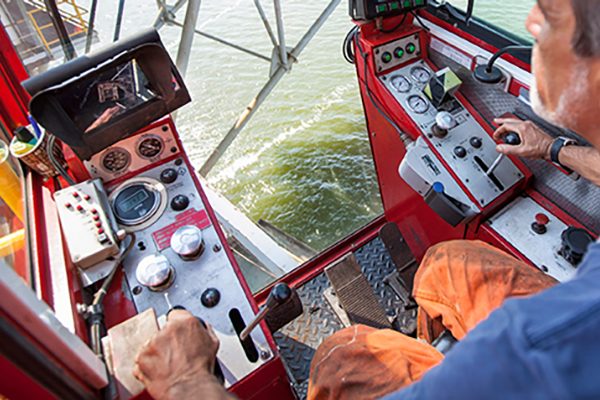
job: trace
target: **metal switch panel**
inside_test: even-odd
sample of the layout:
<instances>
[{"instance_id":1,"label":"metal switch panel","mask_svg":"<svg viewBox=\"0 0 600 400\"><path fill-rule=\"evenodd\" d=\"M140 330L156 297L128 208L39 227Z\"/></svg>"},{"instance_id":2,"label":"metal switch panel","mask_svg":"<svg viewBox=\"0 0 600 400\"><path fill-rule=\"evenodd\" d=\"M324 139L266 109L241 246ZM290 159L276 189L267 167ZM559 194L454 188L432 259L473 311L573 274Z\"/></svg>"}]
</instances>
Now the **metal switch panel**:
<instances>
[{"instance_id":1,"label":"metal switch panel","mask_svg":"<svg viewBox=\"0 0 600 400\"><path fill-rule=\"evenodd\" d=\"M73 263L84 270L119 253L119 248L112 229L116 224L111 220L112 214L105 212L109 210L108 201L100 180L89 180L54 193L54 196L63 232Z\"/></svg>"}]
</instances>

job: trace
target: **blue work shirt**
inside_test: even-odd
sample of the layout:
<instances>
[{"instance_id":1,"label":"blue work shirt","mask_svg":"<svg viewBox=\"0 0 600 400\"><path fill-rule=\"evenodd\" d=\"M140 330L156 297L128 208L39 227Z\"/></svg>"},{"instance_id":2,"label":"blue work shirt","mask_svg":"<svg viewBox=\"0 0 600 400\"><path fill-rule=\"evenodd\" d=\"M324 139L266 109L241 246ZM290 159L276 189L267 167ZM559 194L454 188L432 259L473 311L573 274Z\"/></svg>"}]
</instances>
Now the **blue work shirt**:
<instances>
[{"instance_id":1,"label":"blue work shirt","mask_svg":"<svg viewBox=\"0 0 600 400\"><path fill-rule=\"evenodd\" d=\"M600 244L592 244L589 249L573 280L556 286L532 297L508 300L475 328L447 354L443 362L426 373L420 381L386 397L385 400L428 399L483 399L522 400L543 399L600 399Z\"/></svg>"}]
</instances>

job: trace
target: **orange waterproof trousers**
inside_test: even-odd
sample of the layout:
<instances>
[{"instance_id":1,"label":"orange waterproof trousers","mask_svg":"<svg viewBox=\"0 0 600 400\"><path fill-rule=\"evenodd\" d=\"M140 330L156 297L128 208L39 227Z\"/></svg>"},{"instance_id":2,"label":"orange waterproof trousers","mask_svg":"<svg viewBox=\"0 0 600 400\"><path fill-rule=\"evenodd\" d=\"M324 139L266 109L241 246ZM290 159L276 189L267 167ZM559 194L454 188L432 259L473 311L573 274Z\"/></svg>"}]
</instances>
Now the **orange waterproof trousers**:
<instances>
[{"instance_id":1,"label":"orange waterproof trousers","mask_svg":"<svg viewBox=\"0 0 600 400\"><path fill-rule=\"evenodd\" d=\"M556 284L555 280L538 270L483 242L461 241L451 241L434 246L428 250L415 277L413 295L419 306L417 340L389 329L378 330L362 325L356 325L345 329L331 336L317 349L311 365L307 400L341 399L376 399L396 391L420 379L423 374L443 360L444 356L429 344L448 328L456 339L461 340L481 321L485 319L509 297L521 297L535 294Z\"/></svg>"}]
</instances>

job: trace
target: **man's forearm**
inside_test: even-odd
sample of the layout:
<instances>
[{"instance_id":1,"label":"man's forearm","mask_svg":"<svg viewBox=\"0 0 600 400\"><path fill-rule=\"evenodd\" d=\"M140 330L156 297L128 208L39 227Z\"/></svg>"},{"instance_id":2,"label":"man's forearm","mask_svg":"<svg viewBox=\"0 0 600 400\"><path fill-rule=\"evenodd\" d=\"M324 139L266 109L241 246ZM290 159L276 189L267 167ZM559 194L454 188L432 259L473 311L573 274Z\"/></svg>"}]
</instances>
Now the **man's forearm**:
<instances>
[{"instance_id":1,"label":"man's forearm","mask_svg":"<svg viewBox=\"0 0 600 400\"><path fill-rule=\"evenodd\" d=\"M592 147L571 145L562 148L559 154L559 159L560 163L576 172L597 186L600 186L600 169L597 168L600 166L600 153Z\"/></svg>"}]
</instances>

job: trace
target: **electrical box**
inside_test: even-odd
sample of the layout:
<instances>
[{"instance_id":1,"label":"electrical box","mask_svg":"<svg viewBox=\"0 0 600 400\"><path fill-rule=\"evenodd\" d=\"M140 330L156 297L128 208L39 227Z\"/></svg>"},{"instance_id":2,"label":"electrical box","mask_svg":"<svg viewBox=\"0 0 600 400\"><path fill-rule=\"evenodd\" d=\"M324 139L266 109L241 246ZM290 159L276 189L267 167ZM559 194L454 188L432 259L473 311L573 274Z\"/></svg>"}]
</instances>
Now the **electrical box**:
<instances>
[{"instance_id":1,"label":"electrical box","mask_svg":"<svg viewBox=\"0 0 600 400\"><path fill-rule=\"evenodd\" d=\"M406 13L426 6L428 0L349 0L349 13L353 20L368 20L380 17L386 17Z\"/></svg>"},{"instance_id":2,"label":"electrical box","mask_svg":"<svg viewBox=\"0 0 600 400\"><path fill-rule=\"evenodd\" d=\"M114 229L116 222L110 210L106 194L100 180L89 180L56 192L54 196L63 232L72 261L78 267L85 269L118 254L120 250L115 236Z\"/></svg>"}]
</instances>

